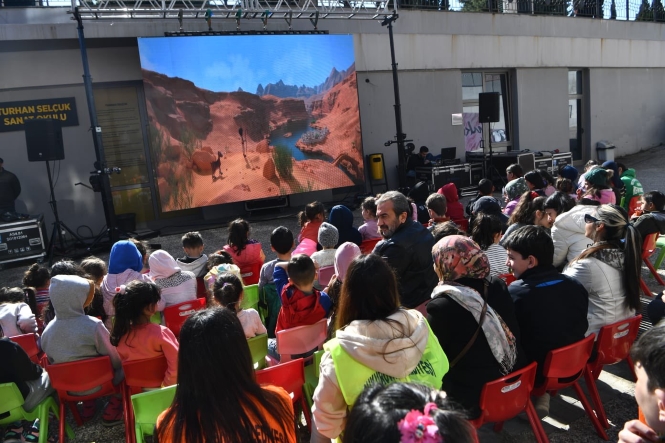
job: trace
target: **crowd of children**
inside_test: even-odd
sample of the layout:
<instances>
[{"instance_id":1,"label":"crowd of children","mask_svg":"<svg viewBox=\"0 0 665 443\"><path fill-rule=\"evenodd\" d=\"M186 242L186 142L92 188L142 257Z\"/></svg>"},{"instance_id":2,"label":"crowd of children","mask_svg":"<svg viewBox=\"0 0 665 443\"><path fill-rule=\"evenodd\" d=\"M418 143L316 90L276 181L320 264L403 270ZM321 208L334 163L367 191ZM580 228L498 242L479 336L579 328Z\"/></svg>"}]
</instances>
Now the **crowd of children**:
<instances>
[{"instance_id":1,"label":"crowd of children","mask_svg":"<svg viewBox=\"0 0 665 443\"><path fill-rule=\"evenodd\" d=\"M109 355L116 385L123 381L122 363L164 355L168 365L161 386L178 385L174 403L158 420L157 435L162 442L199 441L214 434L219 441L295 441L291 401L282 389L257 385L246 340L267 333L270 354L279 361L275 333L328 319L328 339L321 362L319 383L314 394L312 442L327 441L342 436L342 441L473 441L476 434L465 419L476 417L482 384L536 360L541 368L548 351L572 343L610 323L634 316L639 308L639 280L642 240L653 233L665 234L665 195L658 191L644 192L633 170L618 162L602 165L588 164L581 180L572 165L561 168L558 179L535 169L524 174L518 164L507 168L509 181L503 190L505 207L493 196L494 184L481 179L478 195L464 209L453 182L430 194L422 184L412 192L413 202L400 214L394 205L395 226L377 220L377 195L361 202L362 226L354 227L352 210L342 205L332 207L328 216L322 203L310 202L299 215L300 231L297 236L282 225L270 233L270 248L277 258L266 262L262 245L250 236L250 223L240 218L229 223L227 244L208 256L200 232L188 232L182 237L183 257L177 258L163 250L148 251L144 243L134 240L117 241L112 247L108 262L90 256L79 263L63 259L50 269L35 263L24 273L23 288L3 288L0 292L0 336L36 334L50 365ZM361 247L378 242L379 252L405 219L424 225L434 247L429 252L439 282L428 289L432 297L416 309L403 308L399 273L381 253L362 255ZM665 368L659 352L665 345L662 325L644 335L633 351L638 375L637 398L647 422L630 421L621 433L621 441L657 441L651 437L665 428L661 381L657 374ZM10 368L0 368L0 381L15 381L29 407L52 393L46 371L26 360L20 348L4 338L0 340L0 357L15 360ZM183 324L179 338L166 326L160 313L170 307L205 296L208 309L193 314ZM259 309L243 307L247 289L240 269L261 264L258 285ZM36 441L39 424L15 423L5 431L5 442ZM124 422L121 397L111 396L101 415L105 426ZM658 296L648 308L653 324L665 316L665 302ZM296 244L308 240L318 245L310 254L293 254ZM549 414L549 395L534 400L539 416ZM83 402L81 415L85 420L95 415L94 402ZM319 279L319 269L334 267L333 278ZM510 272L518 281L507 287L503 281ZM403 440L431 431L431 439ZM643 341L652 335L661 347Z\"/></svg>"}]
</instances>

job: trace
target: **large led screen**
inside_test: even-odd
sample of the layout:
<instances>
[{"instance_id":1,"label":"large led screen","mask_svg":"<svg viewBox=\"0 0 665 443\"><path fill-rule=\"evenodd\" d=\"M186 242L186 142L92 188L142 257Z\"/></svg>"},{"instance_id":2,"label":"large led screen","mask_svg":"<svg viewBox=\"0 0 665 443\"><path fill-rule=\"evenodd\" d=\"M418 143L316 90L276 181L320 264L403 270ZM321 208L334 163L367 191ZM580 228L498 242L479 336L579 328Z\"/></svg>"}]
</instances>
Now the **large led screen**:
<instances>
[{"instance_id":1,"label":"large led screen","mask_svg":"<svg viewBox=\"0 0 665 443\"><path fill-rule=\"evenodd\" d=\"M150 148L163 212L357 185L364 182L360 119L352 35L246 35L242 36L216 36L139 38L138 42L149 123Z\"/></svg>"}]
</instances>

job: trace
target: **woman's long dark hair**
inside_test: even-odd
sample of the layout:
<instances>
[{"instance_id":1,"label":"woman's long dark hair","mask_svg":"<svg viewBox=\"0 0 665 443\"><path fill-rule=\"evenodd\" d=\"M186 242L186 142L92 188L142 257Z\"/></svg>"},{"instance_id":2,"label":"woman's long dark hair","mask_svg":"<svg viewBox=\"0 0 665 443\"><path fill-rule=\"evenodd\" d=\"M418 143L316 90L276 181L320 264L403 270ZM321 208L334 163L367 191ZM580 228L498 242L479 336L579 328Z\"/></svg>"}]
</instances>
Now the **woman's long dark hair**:
<instances>
[{"instance_id":1,"label":"woman's long dark hair","mask_svg":"<svg viewBox=\"0 0 665 443\"><path fill-rule=\"evenodd\" d=\"M638 312L641 306L639 284L641 273L641 254L642 240L641 235L628 220L628 214L622 207L610 204L598 206L596 218L604 224L605 234L600 238L593 238L594 242L604 242L599 244L595 244L583 251L574 261L586 258L603 249L617 248L624 251L623 283L625 290L625 305Z\"/></svg>"},{"instance_id":2,"label":"woman's long dark hair","mask_svg":"<svg viewBox=\"0 0 665 443\"><path fill-rule=\"evenodd\" d=\"M113 300L113 304L115 308L115 317L111 333L110 340L111 344L117 347L123 336L126 344L133 327L138 324L145 308L150 306L159 302L161 298L159 289L154 283L136 280L129 283L126 287L124 293L118 291Z\"/></svg>"},{"instance_id":3,"label":"woman's long dark hair","mask_svg":"<svg viewBox=\"0 0 665 443\"><path fill-rule=\"evenodd\" d=\"M567 212L575 207L576 203L569 195L561 191L557 191L548 197L547 198L544 204L544 209L554 209L558 215Z\"/></svg>"},{"instance_id":4,"label":"woman's long dark hair","mask_svg":"<svg viewBox=\"0 0 665 443\"><path fill-rule=\"evenodd\" d=\"M230 222L228 229L229 231L227 243L237 254L241 253L245 248L248 243L249 223L245 220L240 218Z\"/></svg>"},{"instance_id":5,"label":"woman's long dark hair","mask_svg":"<svg viewBox=\"0 0 665 443\"><path fill-rule=\"evenodd\" d=\"M228 309L216 308L196 312L186 320L181 330L178 363L178 382L173 403L157 430L159 441L215 443L278 442L286 441L290 426L294 427L294 418L290 404L275 393L262 388L256 383L251 354L240 322L235 314ZM272 430L267 419L269 415L279 424L280 429Z\"/></svg>"},{"instance_id":6,"label":"woman's long dark hair","mask_svg":"<svg viewBox=\"0 0 665 443\"><path fill-rule=\"evenodd\" d=\"M241 281L235 274L228 272L224 272L217 277L213 287L213 295L215 299L221 306L225 307L234 312L236 312L240 309L238 303L243 292L243 286Z\"/></svg>"},{"instance_id":7,"label":"woman's long dark hair","mask_svg":"<svg viewBox=\"0 0 665 443\"><path fill-rule=\"evenodd\" d=\"M494 243L494 239L497 233L502 233L502 227L500 219L496 216L480 212L476 214L472 222L471 237L484 251L488 249Z\"/></svg>"},{"instance_id":8,"label":"woman's long dark hair","mask_svg":"<svg viewBox=\"0 0 665 443\"><path fill-rule=\"evenodd\" d=\"M538 195L532 191L528 191L523 194L510 217L508 224L511 225L515 223L521 223L527 225L534 225L534 218L536 210L544 211L544 205L546 198Z\"/></svg>"}]
</instances>

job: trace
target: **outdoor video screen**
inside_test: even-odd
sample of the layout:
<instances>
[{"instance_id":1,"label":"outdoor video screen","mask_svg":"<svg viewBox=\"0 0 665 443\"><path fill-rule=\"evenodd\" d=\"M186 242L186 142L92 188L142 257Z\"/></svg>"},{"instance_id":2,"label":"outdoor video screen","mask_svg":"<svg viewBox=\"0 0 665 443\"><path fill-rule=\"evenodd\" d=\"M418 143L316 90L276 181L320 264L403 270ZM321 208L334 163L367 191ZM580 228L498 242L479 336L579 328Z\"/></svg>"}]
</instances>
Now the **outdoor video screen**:
<instances>
[{"instance_id":1,"label":"outdoor video screen","mask_svg":"<svg viewBox=\"0 0 665 443\"><path fill-rule=\"evenodd\" d=\"M163 212L357 185L364 182L360 119L352 35L247 35L243 36L204 36L139 38L138 42L149 121L150 148Z\"/></svg>"}]
</instances>

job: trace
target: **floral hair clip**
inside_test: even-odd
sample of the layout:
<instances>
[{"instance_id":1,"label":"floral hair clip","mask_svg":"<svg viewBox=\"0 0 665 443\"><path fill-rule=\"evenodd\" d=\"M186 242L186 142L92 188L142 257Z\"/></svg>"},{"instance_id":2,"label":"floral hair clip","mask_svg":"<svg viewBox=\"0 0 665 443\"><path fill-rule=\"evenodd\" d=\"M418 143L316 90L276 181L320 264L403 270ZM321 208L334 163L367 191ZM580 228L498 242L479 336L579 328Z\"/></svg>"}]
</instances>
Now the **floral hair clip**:
<instances>
[{"instance_id":1,"label":"floral hair clip","mask_svg":"<svg viewBox=\"0 0 665 443\"><path fill-rule=\"evenodd\" d=\"M126 286L127 285L122 285L120 286L115 288L115 292L121 294L125 294Z\"/></svg>"},{"instance_id":2,"label":"floral hair clip","mask_svg":"<svg viewBox=\"0 0 665 443\"><path fill-rule=\"evenodd\" d=\"M436 424L430 415L430 411L437 408L436 404L429 402L424 406L424 412L417 410L411 410L397 425L401 435L400 443L442 443L443 441Z\"/></svg>"}]
</instances>

